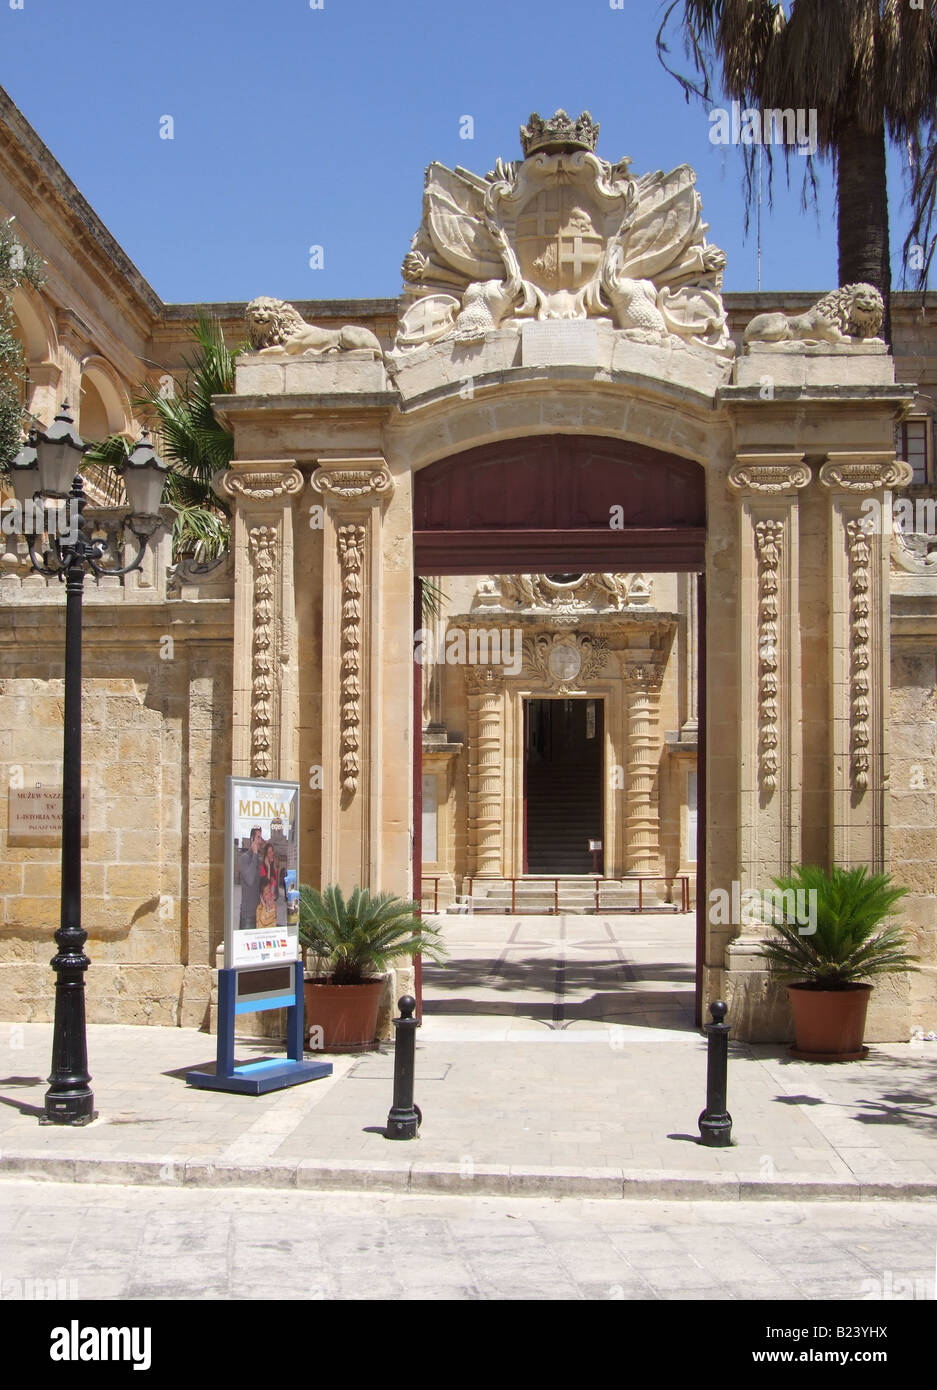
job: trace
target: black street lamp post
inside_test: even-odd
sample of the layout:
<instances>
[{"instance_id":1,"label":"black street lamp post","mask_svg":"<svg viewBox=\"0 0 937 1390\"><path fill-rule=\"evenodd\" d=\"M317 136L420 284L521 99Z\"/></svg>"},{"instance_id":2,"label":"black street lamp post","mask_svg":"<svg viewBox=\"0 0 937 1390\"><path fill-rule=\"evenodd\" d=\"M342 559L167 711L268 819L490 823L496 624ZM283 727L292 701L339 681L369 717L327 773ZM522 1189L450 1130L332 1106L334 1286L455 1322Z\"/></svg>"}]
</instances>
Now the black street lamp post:
<instances>
[{"instance_id":1,"label":"black street lamp post","mask_svg":"<svg viewBox=\"0 0 937 1390\"><path fill-rule=\"evenodd\" d=\"M68 525L64 539L58 526L49 525L51 548L37 555L37 534L27 535L30 560L35 571L66 583L61 906L60 926L53 936L59 949L51 962L56 974L52 1067L41 1123L83 1125L96 1118L87 1057L84 976L90 962L83 949L88 936L81 926L81 749L82 717L82 605L85 574L123 576L140 567L150 538L162 526L159 504L167 470L150 445L145 431L132 452L122 473L130 510L125 522L140 543L134 562L118 568L101 565L105 543L92 538L91 528L82 515L87 502L77 465L89 446L79 438L66 401L48 431L34 430L13 465L13 487L19 502L65 499L61 514Z\"/></svg>"}]
</instances>

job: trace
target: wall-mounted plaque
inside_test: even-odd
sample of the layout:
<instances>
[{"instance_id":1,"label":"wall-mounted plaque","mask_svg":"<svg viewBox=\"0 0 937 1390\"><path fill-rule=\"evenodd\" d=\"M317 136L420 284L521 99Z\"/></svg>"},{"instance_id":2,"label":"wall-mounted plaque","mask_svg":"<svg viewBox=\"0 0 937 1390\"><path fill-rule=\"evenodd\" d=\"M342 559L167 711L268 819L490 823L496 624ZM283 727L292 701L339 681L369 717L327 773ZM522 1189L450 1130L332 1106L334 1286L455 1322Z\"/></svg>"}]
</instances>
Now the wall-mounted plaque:
<instances>
[{"instance_id":1,"label":"wall-mounted plaque","mask_svg":"<svg viewBox=\"0 0 937 1390\"><path fill-rule=\"evenodd\" d=\"M18 845L35 845L40 846L61 844L63 791L61 787L9 788L8 836L10 841ZM87 788L83 788L81 800L81 831L83 840L87 838Z\"/></svg>"}]
</instances>

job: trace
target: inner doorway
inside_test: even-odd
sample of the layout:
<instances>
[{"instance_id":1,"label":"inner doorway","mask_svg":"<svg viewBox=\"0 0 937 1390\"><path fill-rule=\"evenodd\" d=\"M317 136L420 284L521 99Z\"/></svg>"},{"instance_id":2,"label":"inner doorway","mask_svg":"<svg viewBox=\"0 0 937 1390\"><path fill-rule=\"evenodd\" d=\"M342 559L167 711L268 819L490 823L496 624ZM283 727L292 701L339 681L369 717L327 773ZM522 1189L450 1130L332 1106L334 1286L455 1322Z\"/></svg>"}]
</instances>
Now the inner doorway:
<instances>
[{"instance_id":1,"label":"inner doorway","mask_svg":"<svg viewBox=\"0 0 937 1390\"><path fill-rule=\"evenodd\" d=\"M531 698L524 701L525 738L524 799L524 873L553 875L600 873L604 872L602 843L604 818L603 731L604 702L600 699Z\"/></svg>"}]
</instances>

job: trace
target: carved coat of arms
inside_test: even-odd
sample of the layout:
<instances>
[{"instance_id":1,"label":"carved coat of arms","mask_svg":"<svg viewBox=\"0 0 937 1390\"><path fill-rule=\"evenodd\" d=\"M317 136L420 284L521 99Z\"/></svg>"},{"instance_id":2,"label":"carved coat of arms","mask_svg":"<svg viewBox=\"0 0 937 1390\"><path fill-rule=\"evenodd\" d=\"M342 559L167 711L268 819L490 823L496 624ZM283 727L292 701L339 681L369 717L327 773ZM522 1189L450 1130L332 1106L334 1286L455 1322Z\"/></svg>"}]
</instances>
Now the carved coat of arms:
<instances>
[{"instance_id":1,"label":"carved coat of arms","mask_svg":"<svg viewBox=\"0 0 937 1390\"><path fill-rule=\"evenodd\" d=\"M707 242L693 170L686 166L633 178L626 158L613 165L593 153L599 130L587 112L574 121L560 110L547 121L535 114L521 131L525 159L497 165L485 178L433 162L427 169L422 221L403 264L406 293L395 347L402 352L448 337L463 343L479 342L494 329L525 319L596 319L613 325L639 341L667 343L727 359L734 355L720 292L725 255Z\"/></svg>"}]
</instances>

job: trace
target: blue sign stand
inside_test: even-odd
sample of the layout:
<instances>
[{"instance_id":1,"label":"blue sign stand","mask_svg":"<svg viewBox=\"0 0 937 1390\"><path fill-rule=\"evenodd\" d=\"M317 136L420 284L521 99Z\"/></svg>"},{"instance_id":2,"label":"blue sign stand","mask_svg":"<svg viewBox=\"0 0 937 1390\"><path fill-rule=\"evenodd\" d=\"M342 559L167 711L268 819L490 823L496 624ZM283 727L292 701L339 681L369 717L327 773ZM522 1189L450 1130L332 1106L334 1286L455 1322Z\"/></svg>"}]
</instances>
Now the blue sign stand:
<instances>
[{"instance_id":1,"label":"blue sign stand","mask_svg":"<svg viewBox=\"0 0 937 1390\"><path fill-rule=\"evenodd\" d=\"M291 1086L332 1074L334 1065L324 1062L303 1061L303 967L300 961L279 968L277 974L282 976L286 988L279 994L266 989L261 993L251 989L251 976L271 973L231 969L219 969L217 1047L217 1061L214 1069L188 1071L186 1081L194 1087L256 1095ZM234 1032L236 1015L283 1007L287 1008L287 1053L285 1058L272 1058L236 1066L234 1058Z\"/></svg>"}]
</instances>

